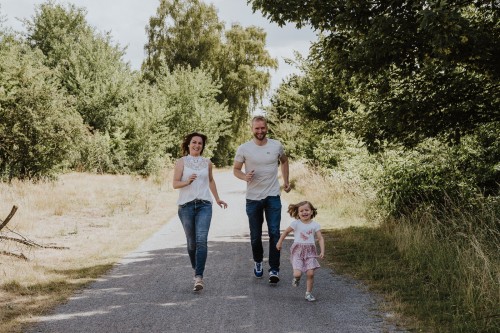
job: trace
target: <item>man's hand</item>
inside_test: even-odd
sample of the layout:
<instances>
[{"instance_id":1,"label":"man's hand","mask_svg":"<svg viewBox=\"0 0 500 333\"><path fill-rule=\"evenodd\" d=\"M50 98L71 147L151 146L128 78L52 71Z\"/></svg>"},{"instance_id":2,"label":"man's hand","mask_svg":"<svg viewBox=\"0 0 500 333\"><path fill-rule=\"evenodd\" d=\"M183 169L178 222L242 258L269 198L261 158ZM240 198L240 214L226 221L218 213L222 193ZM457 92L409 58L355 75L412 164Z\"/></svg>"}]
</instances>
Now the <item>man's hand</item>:
<instances>
[{"instance_id":1,"label":"man's hand","mask_svg":"<svg viewBox=\"0 0 500 333\"><path fill-rule=\"evenodd\" d=\"M248 183L251 182L255 173L255 170L251 170L250 172L246 173L245 178L245 179Z\"/></svg>"},{"instance_id":2,"label":"man's hand","mask_svg":"<svg viewBox=\"0 0 500 333\"><path fill-rule=\"evenodd\" d=\"M291 185L289 183L285 183L284 186L284 191L288 193L288 191L289 193L291 189Z\"/></svg>"}]
</instances>

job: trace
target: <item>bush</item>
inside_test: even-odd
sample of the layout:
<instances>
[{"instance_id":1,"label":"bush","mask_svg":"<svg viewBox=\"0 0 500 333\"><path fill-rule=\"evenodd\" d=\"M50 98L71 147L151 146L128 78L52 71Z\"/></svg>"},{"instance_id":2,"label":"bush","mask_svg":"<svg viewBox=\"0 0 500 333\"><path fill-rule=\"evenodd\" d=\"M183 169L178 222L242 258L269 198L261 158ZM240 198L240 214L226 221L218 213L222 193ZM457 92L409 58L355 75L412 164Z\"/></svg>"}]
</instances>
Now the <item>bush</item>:
<instances>
[{"instance_id":1,"label":"bush","mask_svg":"<svg viewBox=\"0 0 500 333\"><path fill-rule=\"evenodd\" d=\"M400 150L394 150L385 153L383 159L383 174L374 184L378 190L379 205L389 216L400 216L419 209L434 209L438 212L450 202L459 202L463 209L470 209L479 202L475 199L483 193L490 195L498 195L498 180L499 172L495 168L494 159L491 158L491 147L482 148L476 136L469 136L462 145L453 147L444 146L438 141L429 140L410 151Z\"/></svg>"},{"instance_id":2,"label":"bush","mask_svg":"<svg viewBox=\"0 0 500 333\"><path fill-rule=\"evenodd\" d=\"M50 69L43 65L43 54L32 50L28 47L17 42L12 39L7 38L0 41L0 179L9 180L14 178L38 180L44 178L54 177L59 170L69 163L69 159L84 132L83 121L58 85L54 72Z\"/></svg>"}]
</instances>

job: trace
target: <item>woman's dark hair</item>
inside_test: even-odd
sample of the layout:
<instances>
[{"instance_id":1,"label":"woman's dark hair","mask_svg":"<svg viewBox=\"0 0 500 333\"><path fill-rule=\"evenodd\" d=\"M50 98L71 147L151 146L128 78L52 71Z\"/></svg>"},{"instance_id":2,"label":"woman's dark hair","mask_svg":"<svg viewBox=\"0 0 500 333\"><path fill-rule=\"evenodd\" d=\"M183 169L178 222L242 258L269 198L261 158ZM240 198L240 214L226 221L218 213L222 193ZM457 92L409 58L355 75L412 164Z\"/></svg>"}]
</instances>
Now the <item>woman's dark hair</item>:
<instances>
[{"instance_id":1,"label":"woman's dark hair","mask_svg":"<svg viewBox=\"0 0 500 333\"><path fill-rule=\"evenodd\" d=\"M197 136L202 138L203 143L202 148L200 155L202 155L205 146L207 142L207 136L203 134L197 132L193 132L185 136L185 137L181 145L181 147L182 155L185 156L189 154L189 145L193 137Z\"/></svg>"},{"instance_id":2,"label":"woman's dark hair","mask_svg":"<svg viewBox=\"0 0 500 333\"><path fill-rule=\"evenodd\" d=\"M307 201L303 201L296 204L290 204L288 208L288 212L290 216L294 218L299 219L299 215L298 211L299 207L308 204L312 212L312 214L311 218L314 218L317 214L317 209L313 206L311 202Z\"/></svg>"}]
</instances>

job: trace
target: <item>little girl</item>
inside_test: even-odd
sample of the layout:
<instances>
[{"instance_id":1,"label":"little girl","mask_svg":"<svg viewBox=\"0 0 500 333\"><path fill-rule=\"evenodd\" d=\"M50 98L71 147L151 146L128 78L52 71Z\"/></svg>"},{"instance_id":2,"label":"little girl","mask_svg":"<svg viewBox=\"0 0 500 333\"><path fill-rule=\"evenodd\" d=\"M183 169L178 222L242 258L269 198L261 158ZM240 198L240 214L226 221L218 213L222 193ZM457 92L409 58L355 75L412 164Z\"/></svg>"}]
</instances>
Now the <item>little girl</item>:
<instances>
[{"instance_id":1,"label":"little girl","mask_svg":"<svg viewBox=\"0 0 500 333\"><path fill-rule=\"evenodd\" d=\"M290 249L291 253L291 261L293 269L293 279L292 284L295 288L299 285L300 279L303 272L307 275L305 300L309 301L315 301L315 297L311 293L313 288L314 276L314 270L320 267L317 257L318 257L315 244L315 236L319 243L321 252L319 256L322 260L324 257L324 240L321 233L319 224L313 220L317 213L317 209L308 201L302 201L302 202L289 205L288 212L295 220L291 222L290 226L283 232L276 246L280 252L284 239L290 232L294 232L294 242Z\"/></svg>"}]
</instances>

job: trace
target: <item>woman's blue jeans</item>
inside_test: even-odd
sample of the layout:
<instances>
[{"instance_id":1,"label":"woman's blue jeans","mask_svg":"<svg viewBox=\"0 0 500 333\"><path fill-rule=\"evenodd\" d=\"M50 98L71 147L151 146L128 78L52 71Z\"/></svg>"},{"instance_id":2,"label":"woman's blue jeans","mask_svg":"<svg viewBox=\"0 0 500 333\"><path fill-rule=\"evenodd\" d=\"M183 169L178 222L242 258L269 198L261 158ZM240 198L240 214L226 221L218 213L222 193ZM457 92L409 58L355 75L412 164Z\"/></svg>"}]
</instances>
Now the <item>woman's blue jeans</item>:
<instances>
[{"instance_id":1,"label":"woman's blue jeans","mask_svg":"<svg viewBox=\"0 0 500 333\"><path fill-rule=\"evenodd\" d=\"M269 242L269 263L270 269L279 272L280 260L280 251L276 250L276 245L280 237L281 207L282 208L280 196L269 196L261 200L246 200L246 211L249 221L251 243L253 258L255 262L262 262L263 258L262 229L265 216L268 228Z\"/></svg>"},{"instance_id":2,"label":"woman's blue jeans","mask_svg":"<svg viewBox=\"0 0 500 333\"><path fill-rule=\"evenodd\" d=\"M178 206L178 214L185 232L187 243L187 249L192 267L195 271L195 276L203 277L208 250L207 245L207 241L212 215L212 202L205 200L194 200Z\"/></svg>"}]
</instances>

